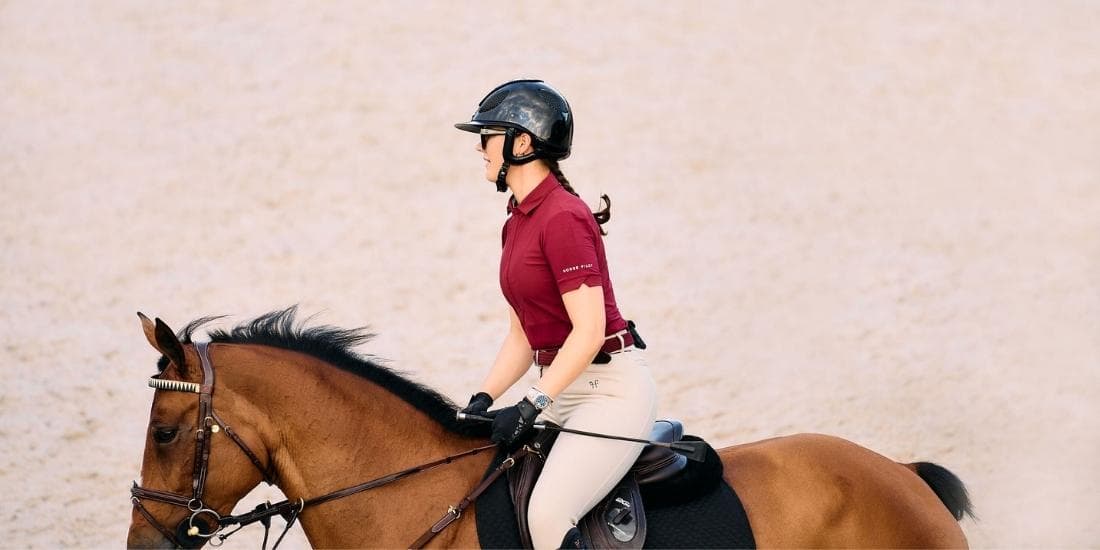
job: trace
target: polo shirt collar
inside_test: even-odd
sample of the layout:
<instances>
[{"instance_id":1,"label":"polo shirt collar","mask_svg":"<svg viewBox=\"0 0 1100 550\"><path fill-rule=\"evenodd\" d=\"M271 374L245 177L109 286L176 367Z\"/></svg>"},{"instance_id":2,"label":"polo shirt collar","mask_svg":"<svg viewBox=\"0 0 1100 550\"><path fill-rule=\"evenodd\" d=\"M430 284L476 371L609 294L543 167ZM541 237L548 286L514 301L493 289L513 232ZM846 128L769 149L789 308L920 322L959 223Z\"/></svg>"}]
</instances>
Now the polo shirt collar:
<instances>
[{"instance_id":1,"label":"polo shirt collar","mask_svg":"<svg viewBox=\"0 0 1100 550\"><path fill-rule=\"evenodd\" d=\"M552 192L561 186L552 171L550 172L545 179L534 188L522 202L517 203L514 195L508 200L508 213L511 214L517 210L526 216L528 215L548 197Z\"/></svg>"}]
</instances>

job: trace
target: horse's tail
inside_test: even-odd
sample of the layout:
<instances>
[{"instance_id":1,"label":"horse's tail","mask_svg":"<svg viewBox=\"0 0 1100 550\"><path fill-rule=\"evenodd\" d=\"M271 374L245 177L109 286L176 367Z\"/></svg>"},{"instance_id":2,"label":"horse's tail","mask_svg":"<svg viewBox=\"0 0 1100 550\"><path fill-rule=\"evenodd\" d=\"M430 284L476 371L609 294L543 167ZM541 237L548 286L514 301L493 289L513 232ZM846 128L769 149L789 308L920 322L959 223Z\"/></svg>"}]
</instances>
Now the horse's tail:
<instances>
[{"instance_id":1,"label":"horse's tail","mask_svg":"<svg viewBox=\"0 0 1100 550\"><path fill-rule=\"evenodd\" d=\"M905 465L915 472L920 478L926 482L943 503L956 520L962 520L965 514L975 520L972 503L963 482L954 474L942 466L928 462L919 462Z\"/></svg>"}]
</instances>

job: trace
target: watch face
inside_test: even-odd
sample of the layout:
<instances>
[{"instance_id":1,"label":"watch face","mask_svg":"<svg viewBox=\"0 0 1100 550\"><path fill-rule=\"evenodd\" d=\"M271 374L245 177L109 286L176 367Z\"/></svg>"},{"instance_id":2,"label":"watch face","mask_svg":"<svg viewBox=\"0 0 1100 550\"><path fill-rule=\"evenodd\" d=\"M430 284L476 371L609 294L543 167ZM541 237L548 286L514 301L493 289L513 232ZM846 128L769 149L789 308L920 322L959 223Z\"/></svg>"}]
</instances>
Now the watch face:
<instances>
[{"instance_id":1,"label":"watch face","mask_svg":"<svg viewBox=\"0 0 1100 550\"><path fill-rule=\"evenodd\" d=\"M552 401L548 396L532 388L528 393L526 397L539 411L543 410L550 406Z\"/></svg>"}]
</instances>

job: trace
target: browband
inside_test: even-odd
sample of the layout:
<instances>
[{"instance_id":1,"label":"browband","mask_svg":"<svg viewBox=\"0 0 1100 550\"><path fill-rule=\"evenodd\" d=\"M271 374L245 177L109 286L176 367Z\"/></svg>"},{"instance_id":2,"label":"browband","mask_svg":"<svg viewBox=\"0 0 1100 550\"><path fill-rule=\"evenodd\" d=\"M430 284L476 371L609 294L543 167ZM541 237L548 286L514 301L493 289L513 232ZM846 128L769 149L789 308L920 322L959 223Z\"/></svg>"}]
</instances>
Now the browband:
<instances>
[{"instance_id":1,"label":"browband","mask_svg":"<svg viewBox=\"0 0 1100 550\"><path fill-rule=\"evenodd\" d=\"M200 384L192 382L188 382L155 378L150 378L148 384L150 387L161 390L196 393L201 393Z\"/></svg>"}]
</instances>

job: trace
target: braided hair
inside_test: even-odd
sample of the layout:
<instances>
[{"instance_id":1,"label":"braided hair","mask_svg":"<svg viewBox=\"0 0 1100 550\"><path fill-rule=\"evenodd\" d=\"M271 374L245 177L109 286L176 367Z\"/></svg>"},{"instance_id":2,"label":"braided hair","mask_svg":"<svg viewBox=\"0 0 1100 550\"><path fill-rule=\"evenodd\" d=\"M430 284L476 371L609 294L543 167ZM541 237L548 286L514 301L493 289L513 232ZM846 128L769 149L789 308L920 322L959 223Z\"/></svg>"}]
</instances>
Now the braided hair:
<instances>
[{"instance_id":1,"label":"braided hair","mask_svg":"<svg viewBox=\"0 0 1100 550\"><path fill-rule=\"evenodd\" d=\"M573 188L562 171L557 160L546 159L546 164L564 189L571 194L580 198L580 196ZM599 199L606 205L601 209L592 213L594 218L599 226L601 226L610 220L610 200L607 194L602 194ZM601 227L599 228L601 235L606 236L607 232Z\"/></svg>"}]
</instances>

